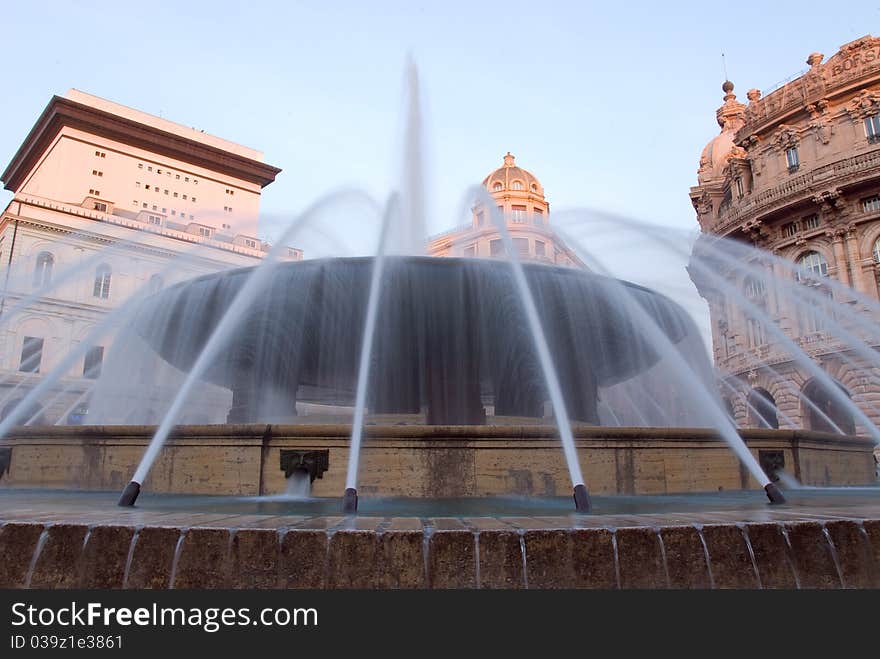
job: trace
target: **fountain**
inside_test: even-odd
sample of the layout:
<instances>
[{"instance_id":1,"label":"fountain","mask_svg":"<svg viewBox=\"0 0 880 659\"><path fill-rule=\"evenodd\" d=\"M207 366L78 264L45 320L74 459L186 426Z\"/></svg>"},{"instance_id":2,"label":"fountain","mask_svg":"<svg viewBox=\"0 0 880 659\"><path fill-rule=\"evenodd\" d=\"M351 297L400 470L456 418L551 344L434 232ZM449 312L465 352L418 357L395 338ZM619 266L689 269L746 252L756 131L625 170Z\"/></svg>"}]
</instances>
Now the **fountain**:
<instances>
[{"instance_id":1,"label":"fountain","mask_svg":"<svg viewBox=\"0 0 880 659\"><path fill-rule=\"evenodd\" d=\"M78 585L137 587L791 587L876 585L880 543L871 452L880 437L873 400L852 400L814 360L818 352L777 327L767 307L730 282L749 279L832 332L847 367L877 381L880 306L831 281L817 280L781 259L731 241L692 240L667 229L594 212L554 215L554 226L586 268L520 261L507 223L483 187L467 192L468 204L483 204L504 247L499 258L427 257L418 248L424 220L419 115L412 69L403 185L375 215L382 222L374 254L278 263L272 251L260 266L205 275L140 295L109 317L1 423L0 485L9 501L60 507L90 521L108 502L101 494L73 492L66 498L24 488L49 487L106 492L124 487L112 531L98 522L0 526L0 547L30 546L19 573L0 574L0 582L60 588L72 583L61 547L77 545ZM793 429L763 395L744 400L759 428L737 428L726 405L742 394L739 385L715 371L707 354L703 304L689 282L659 277L655 288L624 268L640 262L672 267L720 293L811 372L831 403L803 398L838 434ZM115 339L98 381L67 407L73 411L88 397L87 427L37 427L34 404L97 339L112 330ZM296 238L342 197L331 194L291 222L277 244ZM741 355L760 373L775 372L758 347ZM614 255L648 245L646 256L623 264ZM243 512L256 518L227 529L224 521ZM218 568L206 568L199 556L216 555ZM804 518L797 505L812 506Z\"/></svg>"}]
</instances>

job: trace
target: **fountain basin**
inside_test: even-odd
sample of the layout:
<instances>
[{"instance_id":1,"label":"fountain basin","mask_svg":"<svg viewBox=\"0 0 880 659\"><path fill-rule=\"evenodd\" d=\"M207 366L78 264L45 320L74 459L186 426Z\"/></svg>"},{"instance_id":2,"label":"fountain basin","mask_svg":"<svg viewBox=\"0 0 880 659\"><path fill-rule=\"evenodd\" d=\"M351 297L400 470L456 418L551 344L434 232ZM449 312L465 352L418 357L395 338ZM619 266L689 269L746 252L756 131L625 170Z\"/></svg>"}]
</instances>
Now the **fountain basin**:
<instances>
[{"instance_id":1,"label":"fountain basin","mask_svg":"<svg viewBox=\"0 0 880 659\"><path fill-rule=\"evenodd\" d=\"M530 425L482 426L368 425L362 449L359 494L364 497L472 497L519 495L546 497L569 495L570 483L555 427ZM144 486L148 492L253 496L283 494L286 484L282 451L326 452L328 468L312 481L312 496L338 498L344 492L350 430L348 425L309 425L234 424L178 427L160 454ZM713 430L685 428L611 428L580 425L574 428L578 457L593 494L657 494L761 489ZM7 472L0 476L0 488L53 488L119 491L127 484L156 428L152 426L18 427L0 442L0 452L7 452ZM821 486L862 485L876 483L872 443L863 438L795 430L744 430L739 431L748 447L769 474L781 468L804 485Z\"/></svg>"},{"instance_id":2,"label":"fountain basin","mask_svg":"<svg viewBox=\"0 0 880 659\"><path fill-rule=\"evenodd\" d=\"M421 415L429 425L473 425L485 423L488 408L493 415L542 418L549 395L510 265L500 260L386 256L370 370L367 406L373 414ZM298 406L352 407L374 258L335 258L272 265L267 287L252 299L200 379L233 394L221 418L205 410L217 422L275 421L296 415ZM577 421L595 424L610 422L600 417L599 403L604 391L637 376L657 364L665 350L684 350L700 363L695 376L713 388L711 370L702 345L696 350L682 340L701 341L691 319L677 303L647 288L574 269L541 264L525 264L524 269L556 369L568 416ZM120 349L117 366L110 359L103 372L93 411L103 424L123 410L131 416L117 421L159 423L170 401L149 400L156 387L132 377L138 372L155 373L162 362L186 374L192 367L254 269L248 268L204 276L171 287L147 299L131 326L147 347ZM642 317L655 322L667 344L659 345L646 338ZM655 406L667 407L668 381L649 388L648 396L656 396ZM128 346L125 334L118 343Z\"/></svg>"}]
</instances>

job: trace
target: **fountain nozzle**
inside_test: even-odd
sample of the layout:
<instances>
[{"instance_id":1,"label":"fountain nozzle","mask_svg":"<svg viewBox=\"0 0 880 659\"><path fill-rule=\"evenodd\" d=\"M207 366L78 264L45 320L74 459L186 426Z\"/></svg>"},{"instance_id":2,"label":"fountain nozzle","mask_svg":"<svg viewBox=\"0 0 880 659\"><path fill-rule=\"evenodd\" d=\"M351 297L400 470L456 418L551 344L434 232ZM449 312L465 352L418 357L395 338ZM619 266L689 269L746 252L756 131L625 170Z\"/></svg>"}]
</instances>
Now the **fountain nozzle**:
<instances>
[{"instance_id":1,"label":"fountain nozzle","mask_svg":"<svg viewBox=\"0 0 880 659\"><path fill-rule=\"evenodd\" d=\"M353 513L357 512L358 500L357 490L354 488L346 488L343 497L343 511L346 513Z\"/></svg>"},{"instance_id":2,"label":"fountain nozzle","mask_svg":"<svg viewBox=\"0 0 880 659\"><path fill-rule=\"evenodd\" d=\"M125 488L119 500L117 505L121 507L133 507L140 493L140 484L135 481L131 481Z\"/></svg>"},{"instance_id":3,"label":"fountain nozzle","mask_svg":"<svg viewBox=\"0 0 880 659\"><path fill-rule=\"evenodd\" d=\"M589 495L587 490L584 484L579 484L574 487L573 495L575 506L577 512L586 513L591 511L591 505Z\"/></svg>"},{"instance_id":4,"label":"fountain nozzle","mask_svg":"<svg viewBox=\"0 0 880 659\"><path fill-rule=\"evenodd\" d=\"M781 491L775 483L771 482L764 486L765 491L771 504L783 504L787 502Z\"/></svg>"}]
</instances>

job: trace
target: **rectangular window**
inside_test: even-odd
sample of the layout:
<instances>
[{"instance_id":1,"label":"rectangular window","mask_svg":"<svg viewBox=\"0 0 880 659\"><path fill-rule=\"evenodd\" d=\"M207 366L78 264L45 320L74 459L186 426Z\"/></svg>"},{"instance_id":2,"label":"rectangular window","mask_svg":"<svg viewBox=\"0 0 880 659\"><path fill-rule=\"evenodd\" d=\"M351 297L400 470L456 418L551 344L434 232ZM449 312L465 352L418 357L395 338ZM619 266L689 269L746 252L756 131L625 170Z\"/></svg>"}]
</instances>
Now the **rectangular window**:
<instances>
[{"instance_id":1,"label":"rectangular window","mask_svg":"<svg viewBox=\"0 0 880 659\"><path fill-rule=\"evenodd\" d=\"M94 206L95 206L95 210L102 212L106 212L107 210L107 204L103 203L100 203L96 202Z\"/></svg>"},{"instance_id":2,"label":"rectangular window","mask_svg":"<svg viewBox=\"0 0 880 659\"><path fill-rule=\"evenodd\" d=\"M192 202L196 202L196 197L192 197L191 200Z\"/></svg>"},{"instance_id":3,"label":"rectangular window","mask_svg":"<svg viewBox=\"0 0 880 659\"><path fill-rule=\"evenodd\" d=\"M484 215L483 211L478 211L476 214L476 224L478 227L483 226L484 222Z\"/></svg>"},{"instance_id":4,"label":"rectangular window","mask_svg":"<svg viewBox=\"0 0 880 659\"><path fill-rule=\"evenodd\" d=\"M798 170L799 166L799 158L798 151L797 147L791 147L786 150L786 155L789 173L792 173Z\"/></svg>"},{"instance_id":5,"label":"rectangular window","mask_svg":"<svg viewBox=\"0 0 880 659\"><path fill-rule=\"evenodd\" d=\"M148 184L146 184L145 187L146 190L150 190L151 188L152 187Z\"/></svg>"},{"instance_id":6,"label":"rectangular window","mask_svg":"<svg viewBox=\"0 0 880 659\"><path fill-rule=\"evenodd\" d=\"M198 179L193 179L194 184L197 185L198 183Z\"/></svg>"},{"instance_id":7,"label":"rectangular window","mask_svg":"<svg viewBox=\"0 0 880 659\"><path fill-rule=\"evenodd\" d=\"M513 205L512 208L511 218L512 222L517 223L525 223L527 220L527 207L524 205Z\"/></svg>"},{"instance_id":8,"label":"rectangular window","mask_svg":"<svg viewBox=\"0 0 880 659\"><path fill-rule=\"evenodd\" d=\"M152 166L148 166L147 169L148 171L152 172L153 170Z\"/></svg>"},{"instance_id":9,"label":"rectangular window","mask_svg":"<svg viewBox=\"0 0 880 659\"><path fill-rule=\"evenodd\" d=\"M499 256L504 253L504 249L502 241L503 240L498 239L490 241L490 256Z\"/></svg>"},{"instance_id":10,"label":"rectangular window","mask_svg":"<svg viewBox=\"0 0 880 659\"><path fill-rule=\"evenodd\" d=\"M870 144L880 142L880 114L876 114L865 118L864 122L866 135Z\"/></svg>"},{"instance_id":11,"label":"rectangular window","mask_svg":"<svg viewBox=\"0 0 880 659\"><path fill-rule=\"evenodd\" d=\"M144 166L143 163L139 163L138 166L139 169L143 169Z\"/></svg>"},{"instance_id":12,"label":"rectangular window","mask_svg":"<svg viewBox=\"0 0 880 659\"><path fill-rule=\"evenodd\" d=\"M178 197L178 193L176 192L174 192L173 195L174 198L177 198Z\"/></svg>"},{"instance_id":13,"label":"rectangular window","mask_svg":"<svg viewBox=\"0 0 880 659\"><path fill-rule=\"evenodd\" d=\"M247 246L253 249L256 249L256 241L247 239L245 240L246 246Z\"/></svg>"},{"instance_id":14,"label":"rectangular window","mask_svg":"<svg viewBox=\"0 0 880 659\"><path fill-rule=\"evenodd\" d=\"M783 236L788 237L793 237L798 233L799 227L797 222L790 222L782 226Z\"/></svg>"},{"instance_id":15,"label":"rectangular window","mask_svg":"<svg viewBox=\"0 0 880 659\"><path fill-rule=\"evenodd\" d=\"M182 194L182 199L185 200L187 200L187 196L185 193L183 196Z\"/></svg>"},{"instance_id":16,"label":"rectangular window","mask_svg":"<svg viewBox=\"0 0 880 659\"><path fill-rule=\"evenodd\" d=\"M517 253L520 257L527 257L529 254L529 243L527 238L513 238L513 244L515 249Z\"/></svg>"},{"instance_id":17,"label":"rectangular window","mask_svg":"<svg viewBox=\"0 0 880 659\"><path fill-rule=\"evenodd\" d=\"M84 358L83 377L92 379L96 379L100 376L104 350L104 346L94 346L89 349Z\"/></svg>"},{"instance_id":18,"label":"rectangular window","mask_svg":"<svg viewBox=\"0 0 880 659\"><path fill-rule=\"evenodd\" d=\"M533 210L534 220L535 225L543 225L544 220L543 217L543 210L536 208Z\"/></svg>"},{"instance_id":19,"label":"rectangular window","mask_svg":"<svg viewBox=\"0 0 880 659\"><path fill-rule=\"evenodd\" d=\"M145 202L143 202L142 205L143 208L147 208L148 206L149 205Z\"/></svg>"},{"instance_id":20,"label":"rectangular window","mask_svg":"<svg viewBox=\"0 0 880 659\"><path fill-rule=\"evenodd\" d=\"M158 209L157 205L152 205L152 210L157 211Z\"/></svg>"},{"instance_id":21,"label":"rectangular window","mask_svg":"<svg viewBox=\"0 0 880 659\"><path fill-rule=\"evenodd\" d=\"M476 255L476 245L472 245L465 248L463 254L466 257L475 257Z\"/></svg>"},{"instance_id":22,"label":"rectangular window","mask_svg":"<svg viewBox=\"0 0 880 659\"><path fill-rule=\"evenodd\" d=\"M817 214L813 214L803 219L803 225L805 230L809 230L818 228L820 224L819 218Z\"/></svg>"},{"instance_id":23,"label":"rectangular window","mask_svg":"<svg viewBox=\"0 0 880 659\"><path fill-rule=\"evenodd\" d=\"M199 231L200 235L204 237L210 237L211 235L211 230L207 228L201 227L200 226Z\"/></svg>"},{"instance_id":24,"label":"rectangular window","mask_svg":"<svg viewBox=\"0 0 880 659\"><path fill-rule=\"evenodd\" d=\"M169 194L169 190L168 189L164 189L164 194L167 195Z\"/></svg>"},{"instance_id":25,"label":"rectangular window","mask_svg":"<svg viewBox=\"0 0 880 659\"><path fill-rule=\"evenodd\" d=\"M189 182L189 177L185 177L185 182Z\"/></svg>"},{"instance_id":26,"label":"rectangular window","mask_svg":"<svg viewBox=\"0 0 880 659\"><path fill-rule=\"evenodd\" d=\"M538 257L545 257L545 243L541 241L535 241L535 255Z\"/></svg>"},{"instance_id":27,"label":"rectangular window","mask_svg":"<svg viewBox=\"0 0 880 659\"><path fill-rule=\"evenodd\" d=\"M176 174L175 177L178 181L180 179L180 175L178 174Z\"/></svg>"},{"instance_id":28,"label":"rectangular window","mask_svg":"<svg viewBox=\"0 0 880 659\"><path fill-rule=\"evenodd\" d=\"M868 198L862 199L863 212L868 213L880 211L880 195L876 195Z\"/></svg>"},{"instance_id":29,"label":"rectangular window","mask_svg":"<svg viewBox=\"0 0 880 659\"><path fill-rule=\"evenodd\" d=\"M141 183L139 182L140 181L136 182L136 187L139 188L141 187Z\"/></svg>"},{"instance_id":30,"label":"rectangular window","mask_svg":"<svg viewBox=\"0 0 880 659\"><path fill-rule=\"evenodd\" d=\"M44 340L41 338L25 336L24 338L20 361L19 372L39 373L41 363L43 346Z\"/></svg>"},{"instance_id":31,"label":"rectangular window","mask_svg":"<svg viewBox=\"0 0 880 659\"><path fill-rule=\"evenodd\" d=\"M741 177L736 177L735 182L737 191L737 195L740 199L744 193L743 182Z\"/></svg>"}]
</instances>

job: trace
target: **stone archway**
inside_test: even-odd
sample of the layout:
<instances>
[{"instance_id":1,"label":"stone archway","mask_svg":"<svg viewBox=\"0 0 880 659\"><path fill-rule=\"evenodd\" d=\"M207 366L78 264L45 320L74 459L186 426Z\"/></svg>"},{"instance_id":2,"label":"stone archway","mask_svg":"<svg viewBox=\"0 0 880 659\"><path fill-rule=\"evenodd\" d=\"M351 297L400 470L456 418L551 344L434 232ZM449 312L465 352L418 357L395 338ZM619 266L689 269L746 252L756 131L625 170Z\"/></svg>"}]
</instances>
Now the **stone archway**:
<instances>
[{"instance_id":1,"label":"stone archway","mask_svg":"<svg viewBox=\"0 0 880 659\"><path fill-rule=\"evenodd\" d=\"M802 389L803 403L803 417L805 427L810 430L826 432L841 432L848 435L855 435L855 424L852 412L828 391L827 385L814 378L809 380ZM835 380L833 384L851 400L851 395L845 387Z\"/></svg>"},{"instance_id":2,"label":"stone archway","mask_svg":"<svg viewBox=\"0 0 880 659\"><path fill-rule=\"evenodd\" d=\"M779 429L778 410L775 399L766 389L756 387L751 390L748 397L749 417L750 425L754 427Z\"/></svg>"}]
</instances>

